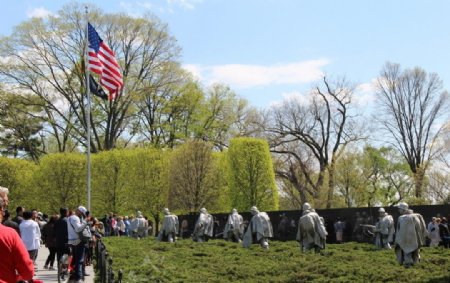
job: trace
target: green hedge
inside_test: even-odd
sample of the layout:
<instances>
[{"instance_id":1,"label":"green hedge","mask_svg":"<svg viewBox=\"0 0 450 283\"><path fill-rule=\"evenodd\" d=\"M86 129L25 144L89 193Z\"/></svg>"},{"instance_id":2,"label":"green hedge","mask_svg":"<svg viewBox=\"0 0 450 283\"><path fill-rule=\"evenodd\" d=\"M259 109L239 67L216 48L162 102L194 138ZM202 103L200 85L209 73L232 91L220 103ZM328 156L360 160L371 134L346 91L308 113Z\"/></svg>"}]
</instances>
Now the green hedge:
<instances>
[{"instance_id":1,"label":"green hedge","mask_svg":"<svg viewBox=\"0 0 450 283\"><path fill-rule=\"evenodd\" d=\"M234 139L229 152L215 152L209 144L201 141L188 142L175 150L152 148L119 149L92 154L91 207L94 215L101 217L106 213L113 212L123 215L133 214L138 210L158 221L163 208L169 206L175 212L181 214L196 211L201 207L205 207L212 212L229 212L233 206L246 211L252 205L256 205L265 210L274 210L278 208L278 199L268 145L264 141L255 139ZM29 208L36 208L47 213L57 213L60 207L65 206L72 209L81 204L87 205L86 178L86 155L79 153L59 153L45 155L37 165L29 161L4 157L0 157L0 185L10 188L11 210L20 205ZM252 190L255 194L256 198L247 198L244 193ZM184 199L193 199L188 206L181 203ZM251 179L252 174L257 174L257 178Z\"/></svg>"},{"instance_id":2,"label":"green hedge","mask_svg":"<svg viewBox=\"0 0 450 283\"><path fill-rule=\"evenodd\" d=\"M450 249L430 248L424 248L421 254L422 258L421 262L412 268L406 269L398 264L393 250L375 250L373 245L353 243L337 244L330 244L322 254L302 254L296 241L284 242L271 241L269 250L265 250L255 244L249 249L243 249L241 245L220 240L212 240L206 243L196 243L191 240L180 240L174 244L166 243L159 243L150 238L139 241L124 237L104 238L108 252L113 258L113 269L117 272L122 268L124 277L123 282L137 283L142 282L322 282L432 282L450 282Z\"/></svg>"},{"instance_id":3,"label":"green hedge","mask_svg":"<svg viewBox=\"0 0 450 283\"><path fill-rule=\"evenodd\" d=\"M249 138L236 138L231 140L230 146L228 154L229 158L229 172L231 200L232 206L243 211L248 211L251 206L256 205L261 210L278 210L278 192L275 183L275 178L273 165L267 141L261 139Z\"/></svg>"}]
</instances>

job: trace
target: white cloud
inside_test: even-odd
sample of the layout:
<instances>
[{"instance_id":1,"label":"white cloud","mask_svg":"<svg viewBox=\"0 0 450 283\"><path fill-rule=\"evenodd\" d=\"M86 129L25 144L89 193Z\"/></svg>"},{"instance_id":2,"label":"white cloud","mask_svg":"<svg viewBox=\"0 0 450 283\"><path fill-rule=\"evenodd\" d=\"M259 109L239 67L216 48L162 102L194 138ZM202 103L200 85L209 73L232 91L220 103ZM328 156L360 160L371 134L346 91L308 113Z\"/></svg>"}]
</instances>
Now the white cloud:
<instances>
[{"instance_id":1,"label":"white cloud","mask_svg":"<svg viewBox=\"0 0 450 283\"><path fill-rule=\"evenodd\" d=\"M203 0L173 0L153 1L143 0L141 1L122 1L118 3L121 9L131 16L136 17L142 16L143 13L150 10L150 11L160 13L162 14L167 13L171 14L175 12L177 8L187 10L194 10L197 5L203 2Z\"/></svg>"},{"instance_id":2,"label":"white cloud","mask_svg":"<svg viewBox=\"0 0 450 283\"><path fill-rule=\"evenodd\" d=\"M372 79L371 81L367 83L363 83L356 86L355 92L352 98L352 103L357 106L362 107L368 107L374 104L374 103L376 99L374 83L376 82L376 79Z\"/></svg>"},{"instance_id":3,"label":"white cloud","mask_svg":"<svg viewBox=\"0 0 450 283\"><path fill-rule=\"evenodd\" d=\"M152 9L156 7L150 2L148 1L144 1L146 2L137 2L137 5L145 9Z\"/></svg>"},{"instance_id":4,"label":"white cloud","mask_svg":"<svg viewBox=\"0 0 450 283\"><path fill-rule=\"evenodd\" d=\"M185 9L193 10L197 4L199 4L203 2L203 0L167 0L168 5L171 6L177 6L181 7Z\"/></svg>"},{"instance_id":5,"label":"white cloud","mask_svg":"<svg viewBox=\"0 0 450 283\"><path fill-rule=\"evenodd\" d=\"M35 8L27 11L27 17L30 18L46 18L54 14L50 11L42 7L38 7L40 8Z\"/></svg>"},{"instance_id":6,"label":"white cloud","mask_svg":"<svg viewBox=\"0 0 450 283\"><path fill-rule=\"evenodd\" d=\"M374 86L375 79L374 79L370 81L372 82L359 84L356 88L357 91L365 93L373 93L375 89Z\"/></svg>"},{"instance_id":7,"label":"white cloud","mask_svg":"<svg viewBox=\"0 0 450 283\"><path fill-rule=\"evenodd\" d=\"M182 66L185 70L189 71L194 77L194 78L198 80L203 81L204 79L201 73L202 69L199 65L191 64L186 64Z\"/></svg>"},{"instance_id":8,"label":"white cloud","mask_svg":"<svg viewBox=\"0 0 450 283\"><path fill-rule=\"evenodd\" d=\"M314 92L310 90L306 93L301 93L300 91L294 90L295 91L285 92L281 93L281 99L279 100L275 100L270 102L269 106L273 106L278 107L282 105L287 102L287 103L300 105L305 106L309 106L313 102L314 96Z\"/></svg>"},{"instance_id":9,"label":"white cloud","mask_svg":"<svg viewBox=\"0 0 450 283\"><path fill-rule=\"evenodd\" d=\"M315 81L324 76L324 72L320 69L330 63L327 59L320 59L316 60L312 60L285 64L269 65L270 66L258 65L230 64L213 66L190 65L186 65L188 70L192 70L200 78L208 84L216 83L218 82L227 84L234 88L240 88L242 89L255 87L273 85L292 84L307 83Z\"/></svg>"}]
</instances>

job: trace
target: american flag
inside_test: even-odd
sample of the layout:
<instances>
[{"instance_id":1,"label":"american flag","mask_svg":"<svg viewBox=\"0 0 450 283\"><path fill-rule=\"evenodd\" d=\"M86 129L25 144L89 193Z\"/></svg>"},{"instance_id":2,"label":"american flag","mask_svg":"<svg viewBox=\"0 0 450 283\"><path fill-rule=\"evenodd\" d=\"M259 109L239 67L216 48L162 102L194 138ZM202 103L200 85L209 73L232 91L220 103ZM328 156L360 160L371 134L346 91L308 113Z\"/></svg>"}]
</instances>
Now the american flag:
<instances>
[{"instance_id":1,"label":"american flag","mask_svg":"<svg viewBox=\"0 0 450 283\"><path fill-rule=\"evenodd\" d=\"M109 92L109 99L112 100L116 98L120 90L123 86L123 81L121 71L116 59L113 51L109 47L100 37L92 25L88 22L88 39L89 43L88 50L88 66L89 70L100 75L100 84L106 88Z\"/></svg>"}]
</instances>

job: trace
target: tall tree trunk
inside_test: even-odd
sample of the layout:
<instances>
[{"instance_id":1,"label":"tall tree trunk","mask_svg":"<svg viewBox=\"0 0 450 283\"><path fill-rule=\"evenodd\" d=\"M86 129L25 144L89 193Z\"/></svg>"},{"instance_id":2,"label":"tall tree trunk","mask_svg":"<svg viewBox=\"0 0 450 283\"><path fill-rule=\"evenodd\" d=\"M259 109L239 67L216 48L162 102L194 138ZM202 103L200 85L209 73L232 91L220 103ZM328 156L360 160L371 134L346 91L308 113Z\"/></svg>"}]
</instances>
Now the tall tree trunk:
<instances>
[{"instance_id":1,"label":"tall tree trunk","mask_svg":"<svg viewBox=\"0 0 450 283\"><path fill-rule=\"evenodd\" d=\"M422 198L424 194L423 190L424 188L425 170L421 167L416 167L416 171L412 173L414 174L415 189L415 197L418 198Z\"/></svg>"},{"instance_id":2,"label":"tall tree trunk","mask_svg":"<svg viewBox=\"0 0 450 283\"><path fill-rule=\"evenodd\" d=\"M154 226L152 230L154 234L154 236L157 236L159 232L159 225L161 218L160 220L160 216L158 212L155 214L153 214L155 222L153 225Z\"/></svg>"},{"instance_id":3,"label":"tall tree trunk","mask_svg":"<svg viewBox=\"0 0 450 283\"><path fill-rule=\"evenodd\" d=\"M328 174L329 180L328 178L327 199L326 208L329 209L331 208L334 194L334 180L335 166L335 162L333 159L328 167Z\"/></svg>"},{"instance_id":4,"label":"tall tree trunk","mask_svg":"<svg viewBox=\"0 0 450 283\"><path fill-rule=\"evenodd\" d=\"M298 178L296 174L296 171L294 166L290 166L289 171L290 177L289 179L298 192L299 194L301 203L309 202L306 194L306 189L301 183Z\"/></svg>"}]
</instances>

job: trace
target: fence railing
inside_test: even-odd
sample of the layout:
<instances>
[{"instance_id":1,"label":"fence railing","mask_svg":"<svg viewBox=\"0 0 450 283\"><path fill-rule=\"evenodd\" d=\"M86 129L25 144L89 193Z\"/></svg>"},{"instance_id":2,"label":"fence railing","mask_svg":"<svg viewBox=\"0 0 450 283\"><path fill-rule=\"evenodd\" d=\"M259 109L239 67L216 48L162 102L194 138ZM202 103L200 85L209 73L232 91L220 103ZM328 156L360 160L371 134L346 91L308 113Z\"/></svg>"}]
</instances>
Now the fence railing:
<instances>
[{"instance_id":1,"label":"fence railing","mask_svg":"<svg viewBox=\"0 0 450 283\"><path fill-rule=\"evenodd\" d=\"M96 243L95 250L95 255L96 265L95 263L96 277L95 282L104 283L122 283L122 272L120 269L117 274L117 280L112 267L113 259L108 253L106 247L100 238Z\"/></svg>"}]
</instances>

